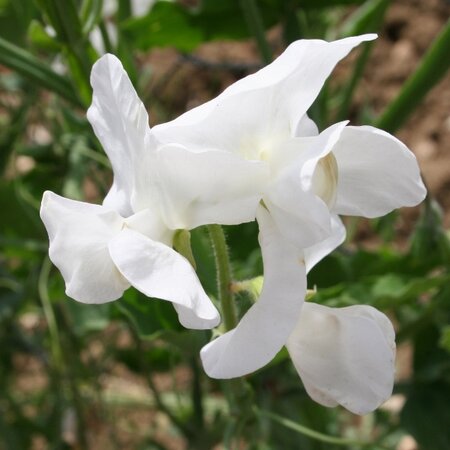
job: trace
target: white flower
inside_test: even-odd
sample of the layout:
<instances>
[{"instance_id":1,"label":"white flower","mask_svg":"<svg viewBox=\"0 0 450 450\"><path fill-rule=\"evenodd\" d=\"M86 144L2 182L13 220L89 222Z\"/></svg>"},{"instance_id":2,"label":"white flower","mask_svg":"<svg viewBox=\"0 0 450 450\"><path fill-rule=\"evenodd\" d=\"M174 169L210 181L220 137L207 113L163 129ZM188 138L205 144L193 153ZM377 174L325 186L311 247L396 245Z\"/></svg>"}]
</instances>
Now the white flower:
<instances>
[{"instance_id":1,"label":"white flower","mask_svg":"<svg viewBox=\"0 0 450 450\"><path fill-rule=\"evenodd\" d=\"M413 206L422 201L426 193L415 157L399 140L385 132L369 126L355 127L343 122L331 126L319 134L316 125L307 117L307 112L335 65L359 43L374 39L376 35L365 35L336 41L304 40L295 42L275 61L258 72L235 83L215 99L188 112L171 122L153 128L153 133L162 142L176 142L186 147L185 161L193 160L200 155L215 153L239 166L242 173L242 191L229 179L235 189L213 190L216 210L210 209L209 220L224 224L236 224L258 218L264 265L264 284L260 298L244 316L236 328L215 339L202 349L201 355L206 372L214 378L231 378L249 373L265 365L288 342L297 367L298 348L305 338L297 332L306 288L306 271L341 242L346 232L337 214L378 217L402 206ZM353 314L360 321L371 321L366 330L373 333L375 344L386 363L383 367L386 378L380 378L384 388L366 402L370 409L387 397L392 378L393 345L387 326L379 328L381 321L365 308L333 311L306 306L306 317L323 316L324 322L337 321L340 325L331 337L330 348L338 342L348 341L347 335L355 336L355 328L345 336L346 329L355 325L347 319ZM313 386L305 375L307 371L299 369L310 391L322 392L323 403L340 402L355 411L366 411L365 406L354 406L351 400L322 386ZM192 197L191 210L201 209L193 193L200 190L193 176L185 195ZM335 368L345 378L354 364L346 358L344 346L339 359L343 366ZM217 185L231 176L228 171L219 171L211 165ZM364 334L358 351L366 351ZM183 172L179 170L179 183L183 184ZM325 338L317 340L316 347L322 345ZM368 391L376 384L364 384ZM363 374L355 370L356 376Z\"/></svg>"},{"instance_id":2,"label":"white flower","mask_svg":"<svg viewBox=\"0 0 450 450\"><path fill-rule=\"evenodd\" d=\"M48 231L50 243L49 256L65 278L67 295L83 303L102 303L120 298L125 290L132 285L149 297L156 297L173 302L182 324L189 328L212 328L220 322L218 312L205 293L190 263L171 248L173 233L177 227L163 218L158 182L142 164L156 161L157 145L150 133L147 114L120 62L113 55L106 55L95 64L92 71L93 102L88 112L88 117L112 164L114 175L113 185L101 206L66 199L50 192L44 194L41 209L41 217Z\"/></svg>"},{"instance_id":3,"label":"white flower","mask_svg":"<svg viewBox=\"0 0 450 450\"><path fill-rule=\"evenodd\" d=\"M262 367L270 361L286 343L298 321L306 293L306 272L316 263L342 242L345 236L345 229L337 216L333 222L333 234L328 240L309 248L305 251L296 247L279 231L274 220L265 207L259 206L257 215L260 231L259 236L264 266L264 281L261 293L257 301L242 318L236 328L227 332L209 343L201 350L201 357L206 374L214 378L232 378L250 373Z\"/></svg>"},{"instance_id":4,"label":"white flower","mask_svg":"<svg viewBox=\"0 0 450 450\"><path fill-rule=\"evenodd\" d=\"M374 39L377 35L365 35L331 42L316 40L301 40L293 43L272 63L256 73L236 82L215 99L188 112L171 122L153 128L153 133L162 143L176 142L188 148L183 162L193 168L199 155L211 155L210 171L216 178L215 187L221 184L232 186L222 190L211 189L211 196L215 197L215 209L204 217L198 218L224 224L236 224L255 219L258 203L262 200L282 233L300 248L305 248L330 236L333 214L361 215L367 217L381 216L398 207L415 205L425 198L425 191L414 155L395 137L372 127L346 127L346 122L335 124L319 134L315 125L306 114L335 65L361 42ZM190 180L186 185L186 194L192 197L191 209L201 209L204 205L195 201L195 192L202 191L189 169L185 171ZM235 179L228 169L229 164L239 166L240 187L236 186ZM216 169L213 153L223 160L224 171ZM183 183L183 172L179 170L179 183ZM206 170L208 162L204 157Z\"/></svg>"},{"instance_id":5,"label":"white flower","mask_svg":"<svg viewBox=\"0 0 450 450\"><path fill-rule=\"evenodd\" d=\"M205 346L201 352L203 365L208 375L214 378L231 378L247 374L260 368L271 360L285 344L309 395L316 401L325 406L335 406L339 404L356 414L365 414L375 409L391 395L394 380L395 336L392 325L386 316L372 307L360 305L343 308L332 308L309 302L303 303L306 287L306 272L344 240L346 230L336 216L333 220L333 233L328 239L303 251L297 249L279 232L270 214L261 206L257 213L260 226L260 236L264 265L264 283L260 297L244 316L236 328L222 335Z\"/></svg>"}]
</instances>

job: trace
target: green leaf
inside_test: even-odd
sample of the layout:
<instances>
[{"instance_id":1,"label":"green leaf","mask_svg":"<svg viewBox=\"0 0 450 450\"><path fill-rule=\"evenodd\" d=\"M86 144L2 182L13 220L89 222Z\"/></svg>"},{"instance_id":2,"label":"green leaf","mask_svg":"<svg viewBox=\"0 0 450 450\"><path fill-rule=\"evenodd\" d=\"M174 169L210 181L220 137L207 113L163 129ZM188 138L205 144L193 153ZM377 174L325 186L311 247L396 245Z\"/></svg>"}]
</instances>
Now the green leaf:
<instances>
[{"instance_id":1,"label":"green leaf","mask_svg":"<svg viewBox=\"0 0 450 450\"><path fill-rule=\"evenodd\" d=\"M352 13L350 17L346 20L342 26L340 36L345 37L354 36L370 32L375 32L378 27L378 24L382 21L385 12L390 3L390 0L367 0L362 5L362 6Z\"/></svg>"},{"instance_id":2,"label":"green leaf","mask_svg":"<svg viewBox=\"0 0 450 450\"><path fill-rule=\"evenodd\" d=\"M31 21L36 15L36 9L32 1L3 0L0 4L0 36L5 39L17 45L25 45L26 32Z\"/></svg>"},{"instance_id":3,"label":"green leaf","mask_svg":"<svg viewBox=\"0 0 450 450\"><path fill-rule=\"evenodd\" d=\"M55 39L48 34L40 22L33 20L30 24L27 34L28 39L31 43L33 45L41 49L54 51L56 52L61 50L61 44Z\"/></svg>"},{"instance_id":4,"label":"green leaf","mask_svg":"<svg viewBox=\"0 0 450 450\"><path fill-rule=\"evenodd\" d=\"M101 18L103 0L84 0L81 9L81 18L83 34L86 35L95 27Z\"/></svg>"},{"instance_id":5,"label":"green leaf","mask_svg":"<svg viewBox=\"0 0 450 450\"><path fill-rule=\"evenodd\" d=\"M146 16L127 20L121 24L121 29L132 44L144 51L157 46L165 47L169 46L183 52L188 52L193 50L202 42L219 39L241 39L249 37L246 20L243 16L239 0L230 0L226 2L218 2L214 0L204 0L198 8L187 8L178 3L160 0L153 7ZM266 29L276 23L280 16L282 9L279 3L265 0L259 4L263 21Z\"/></svg>"},{"instance_id":6,"label":"green leaf","mask_svg":"<svg viewBox=\"0 0 450 450\"><path fill-rule=\"evenodd\" d=\"M439 346L444 349L450 353L450 325L445 325L441 330L441 336L439 342Z\"/></svg>"},{"instance_id":7,"label":"green leaf","mask_svg":"<svg viewBox=\"0 0 450 450\"><path fill-rule=\"evenodd\" d=\"M77 106L83 106L83 104L77 96L70 82L64 77L54 72L44 63L25 50L0 38L0 63L9 68L16 71L39 86L56 93Z\"/></svg>"},{"instance_id":8,"label":"green leaf","mask_svg":"<svg viewBox=\"0 0 450 450\"><path fill-rule=\"evenodd\" d=\"M80 18L77 11L77 6L75 0L67 0L63 2L56 0L37 0L38 3L45 12L58 37L59 41L64 44L65 49L64 53L68 61L72 76L79 90L79 94L87 104L90 103L91 91L89 82L91 68L96 56L95 52L93 51L87 36L83 35L83 30Z\"/></svg>"},{"instance_id":9,"label":"green leaf","mask_svg":"<svg viewBox=\"0 0 450 450\"><path fill-rule=\"evenodd\" d=\"M72 300L68 300L65 305L66 308L69 313L71 320L71 327L76 334L80 336L83 336L90 332L104 330L110 322L110 316L111 304L107 303L106 304L92 305L83 304Z\"/></svg>"},{"instance_id":10,"label":"green leaf","mask_svg":"<svg viewBox=\"0 0 450 450\"><path fill-rule=\"evenodd\" d=\"M171 303L167 301L156 299L146 297L134 289L128 289L121 300L114 302L114 306L130 321L141 338L146 339L151 339L158 336L163 330L179 330L183 329L179 323L177 315Z\"/></svg>"},{"instance_id":11,"label":"green leaf","mask_svg":"<svg viewBox=\"0 0 450 450\"><path fill-rule=\"evenodd\" d=\"M389 132L395 132L407 119L410 115L421 102L426 95L439 81L447 72L450 67L450 19L435 39L420 63L419 67L416 70L409 78L403 86L397 97L388 105L386 109L375 123L376 126Z\"/></svg>"},{"instance_id":12,"label":"green leaf","mask_svg":"<svg viewBox=\"0 0 450 450\"><path fill-rule=\"evenodd\" d=\"M450 392L450 385L440 382L431 384L415 384L412 386L401 414L401 424L416 440L421 448L425 449L442 450L448 450L450 447L450 410L449 406Z\"/></svg>"},{"instance_id":13,"label":"green leaf","mask_svg":"<svg viewBox=\"0 0 450 450\"><path fill-rule=\"evenodd\" d=\"M173 3L162 1L158 1L146 16L137 19L133 18L125 22L121 28L128 40L131 40L135 46L141 50L147 50L154 47L174 47L179 50L189 52L201 43L203 39L202 31L195 27L191 16L186 12L182 6L177 3Z\"/></svg>"},{"instance_id":14,"label":"green leaf","mask_svg":"<svg viewBox=\"0 0 450 450\"><path fill-rule=\"evenodd\" d=\"M441 208L437 202L427 197L418 222L412 237L410 253L412 257L420 263L424 261L429 261L433 259L438 259L437 263L449 264L450 260L450 241L446 234L443 224L443 213Z\"/></svg>"}]
</instances>

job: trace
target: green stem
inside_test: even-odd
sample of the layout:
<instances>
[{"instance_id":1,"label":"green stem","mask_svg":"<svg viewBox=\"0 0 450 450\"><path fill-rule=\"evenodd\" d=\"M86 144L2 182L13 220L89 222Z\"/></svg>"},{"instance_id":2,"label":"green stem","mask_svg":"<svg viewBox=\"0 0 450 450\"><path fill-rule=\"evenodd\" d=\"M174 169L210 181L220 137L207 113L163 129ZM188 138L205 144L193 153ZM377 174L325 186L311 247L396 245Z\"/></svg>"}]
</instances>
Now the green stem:
<instances>
[{"instance_id":1,"label":"green stem","mask_svg":"<svg viewBox=\"0 0 450 450\"><path fill-rule=\"evenodd\" d=\"M232 283L231 268L225 236L222 227L219 225L214 224L212 225L208 225L208 229L210 236L214 252L217 273L218 293L218 298L220 302L225 328L228 331L236 327L237 323L237 317L234 302L233 294L231 289Z\"/></svg>"},{"instance_id":2,"label":"green stem","mask_svg":"<svg viewBox=\"0 0 450 450\"><path fill-rule=\"evenodd\" d=\"M38 281L38 291L46 321L49 329L52 358L58 373L61 374L63 367L62 351L60 341L59 332L54 313L48 293L48 281L52 264L47 256L43 261Z\"/></svg>"},{"instance_id":3,"label":"green stem","mask_svg":"<svg viewBox=\"0 0 450 450\"><path fill-rule=\"evenodd\" d=\"M254 408L256 416L266 417L283 426L306 436L312 439L322 442L335 445L345 446L368 447L373 447L375 442L370 442L358 441L327 435L311 429L295 422L291 420L267 411ZM387 449L387 448L377 443L376 446L382 449Z\"/></svg>"},{"instance_id":4,"label":"green stem","mask_svg":"<svg viewBox=\"0 0 450 450\"><path fill-rule=\"evenodd\" d=\"M272 59L272 55L270 47L267 41L265 33L264 24L259 10L255 0L241 0L240 2L243 13L247 22L249 28L256 41L261 57L262 61L266 64L270 63Z\"/></svg>"},{"instance_id":5,"label":"green stem","mask_svg":"<svg viewBox=\"0 0 450 450\"><path fill-rule=\"evenodd\" d=\"M343 36L353 36L370 32L376 32L380 27L384 18L387 9L390 3L389 0L370 0L362 5L356 12L351 19L351 23L344 28ZM365 43L361 53L356 61L352 75L344 90L340 108L336 117L336 121L340 121L345 120L348 116L353 95L359 82L362 77L365 68L374 45L374 41Z\"/></svg>"},{"instance_id":6,"label":"green stem","mask_svg":"<svg viewBox=\"0 0 450 450\"><path fill-rule=\"evenodd\" d=\"M146 374L146 381L152 393L155 404L159 411L166 415L167 417L178 430L189 440L193 434L191 429L176 415L172 411L166 404L162 397L153 380L150 368L145 358L141 358L140 361L142 372ZM130 323L128 328L133 338L139 354L144 354L142 342L132 323Z\"/></svg>"},{"instance_id":7,"label":"green stem","mask_svg":"<svg viewBox=\"0 0 450 450\"><path fill-rule=\"evenodd\" d=\"M406 120L426 95L446 73L450 66L450 19L431 46L423 58L419 66L406 82L395 100L390 103L384 112L375 123L376 126L389 132L395 132Z\"/></svg>"},{"instance_id":8,"label":"green stem","mask_svg":"<svg viewBox=\"0 0 450 450\"><path fill-rule=\"evenodd\" d=\"M201 373L197 359L194 355L191 359L191 365L193 378L192 383L192 401L194 413L194 419L197 430L203 429L205 424L204 419L203 396L201 384Z\"/></svg>"}]
</instances>

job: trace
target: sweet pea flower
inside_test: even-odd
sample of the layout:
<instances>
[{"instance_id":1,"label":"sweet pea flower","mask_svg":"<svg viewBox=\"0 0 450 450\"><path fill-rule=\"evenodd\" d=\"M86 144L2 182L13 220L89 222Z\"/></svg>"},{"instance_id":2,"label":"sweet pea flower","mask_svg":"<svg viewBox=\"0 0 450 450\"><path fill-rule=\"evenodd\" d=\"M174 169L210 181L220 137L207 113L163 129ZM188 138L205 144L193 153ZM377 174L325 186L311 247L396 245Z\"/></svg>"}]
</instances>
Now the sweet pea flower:
<instances>
[{"instance_id":1,"label":"sweet pea flower","mask_svg":"<svg viewBox=\"0 0 450 450\"><path fill-rule=\"evenodd\" d=\"M361 42L373 40L377 35L370 34L331 42L316 40L301 40L293 43L273 63L232 85L216 98L188 112L171 122L153 128L154 135L162 142L174 141L190 150L185 155L184 163L204 155L217 155L238 165L244 174L241 193L236 187L234 194L230 189L211 191L216 200L213 206L222 213L215 217L212 208L208 217L216 223L235 224L258 219L264 266L264 283L260 298L243 317L237 327L214 340L202 349L201 356L206 372L213 378L231 378L247 374L266 365L297 330L306 290L306 271L342 241L345 231L338 214L357 215L371 218L381 216L399 207L417 205L427 195L415 157L407 147L392 135L370 126L347 126L347 122L336 123L320 133L307 112L335 65ZM323 316L325 322L338 322L337 333L360 321L370 321L380 347L386 376L392 380L392 336L377 315L365 308L330 312L320 307L305 306L307 317ZM366 411L365 407L354 406L348 398L311 384L310 392L322 392L323 402L337 402L359 411ZM194 192L200 191L194 178L184 194L192 199L191 210L203 209L203 205L195 200ZM369 410L385 398L390 384L386 382L369 403ZM224 163L225 171L211 169L218 184L230 175ZM343 378L348 377L353 365L346 359L340 369ZM356 333L356 327L345 337L333 336L345 341ZM295 361L298 346L289 344ZM298 371L306 379L309 368ZM183 171L179 168L179 183L183 181ZM368 350L361 338L361 352ZM358 318L350 322L347 318L353 315ZM316 348L324 343L318 340ZM305 337L300 333L300 343Z\"/></svg>"},{"instance_id":2,"label":"sweet pea flower","mask_svg":"<svg viewBox=\"0 0 450 450\"><path fill-rule=\"evenodd\" d=\"M333 216L337 214L358 215L371 218L381 216L399 207L416 205L425 197L425 191L415 157L399 140L384 131L368 126L361 127L347 126L347 122L336 123L319 134L316 125L307 117L307 112L335 65L361 42L373 40L377 35L369 34L330 42L319 40L300 40L293 43L273 62L259 71L236 82L216 98L187 112L171 122L153 127L153 133L162 143L176 142L188 148L184 160L177 164L190 166L185 171L190 178L185 193L193 199L190 205L192 211L204 209L204 204L195 200L195 193L202 191L190 169L198 155L222 157L224 170L217 170L212 163L210 169L219 185L221 179L226 180L233 189L211 190L211 195L215 196L214 209L209 211L208 219L220 224L235 224L254 220L259 202L263 203L284 235L300 248L305 248L325 239L331 235ZM239 166L241 174L241 191L234 185L235 179L227 168L231 163ZM183 170L179 168L179 180L183 180Z\"/></svg>"},{"instance_id":3,"label":"sweet pea flower","mask_svg":"<svg viewBox=\"0 0 450 450\"><path fill-rule=\"evenodd\" d=\"M395 337L393 326L386 316L371 306L359 305L342 308L333 308L310 302L303 303L306 289L306 273L324 257L342 243L345 237L345 228L337 216L333 220L333 233L327 240L301 251L294 246L280 232L268 211L261 206L257 213L264 266L264 284L259 298L243 317L237 327L207 344L201 351L202 363L208 375L214 378L231 378L247 374L265 365L285 345L308 394L318 403L330 407L340 404L355 414L365 414L374 410L391 395L394 381Z\"/></svg>"},{"instance_id":4,"label":"sweet pea flower","mask_svg":"<svg viewBox=\"0 0 450 450\"><path fill-rule=\"evenodd\" d=\"M93 89L93 102L87 114L96 134L111 162L114 174L113 184L102 205L96 205L67 199L48 191L44 193L41 208L41 217L48 232L50 243L49 252L50 258L60 271L65 281L67 295L80 302L87 303L103 303L119 299L126 289L133 286L147 296L171 301L177 311L180 321L185 327L202 329L216 326L219 322L219 314L205 293L189 261L171 248L174 232L177 227L163 219L162 206L158 191L158 180L152 178L152 168L147 172L143 164L149 164L157 159L158 145L150 133L147 114L120 62L113 55L106 55L97 62L92 69L91 82Z\"/></svg>"}]
</instances>

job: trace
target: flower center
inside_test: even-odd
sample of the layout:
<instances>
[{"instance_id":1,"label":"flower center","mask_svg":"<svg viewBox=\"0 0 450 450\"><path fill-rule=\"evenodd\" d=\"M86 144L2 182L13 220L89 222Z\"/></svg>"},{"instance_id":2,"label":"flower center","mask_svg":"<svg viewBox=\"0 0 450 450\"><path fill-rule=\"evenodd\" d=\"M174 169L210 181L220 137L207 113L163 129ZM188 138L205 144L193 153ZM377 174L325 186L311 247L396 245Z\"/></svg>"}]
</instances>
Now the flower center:
<instances>
[{"instance_id":1,"label":"flower center","mask_svg":"<svg viewBox=\"0 0 450 450\"><path fill-rule=\"evenodd\" d=\"M316 167L313 177L312 187L315 194L321 198L328 206L329 208L333 207L336 201L338 177L338 167L336 159L333 153L331 152L324 157L320 159Z\"/></svg>"}]
</instances>

